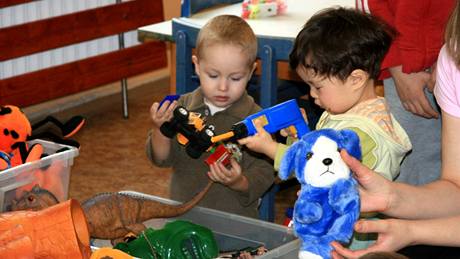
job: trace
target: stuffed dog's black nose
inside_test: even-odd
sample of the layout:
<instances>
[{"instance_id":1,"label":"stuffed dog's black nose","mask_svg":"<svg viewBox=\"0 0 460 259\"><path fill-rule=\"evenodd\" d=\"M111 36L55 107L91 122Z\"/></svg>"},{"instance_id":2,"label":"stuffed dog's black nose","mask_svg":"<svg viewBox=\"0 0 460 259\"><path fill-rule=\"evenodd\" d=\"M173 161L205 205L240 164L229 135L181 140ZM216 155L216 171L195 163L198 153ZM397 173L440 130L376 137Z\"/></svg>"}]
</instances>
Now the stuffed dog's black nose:
<instances>
[{"instance_id":1,"label":"stuffed dog's black nose","mask_svg":"<svg viewBox=\"0 0 460 259\"><path fill-rule=\"evenodd\" d=\"M324 158L326 159L322 159L324 160L322 161L324 165L328 166L332 164L333 160L330 158Z\"/></svg>"}]
</instances>

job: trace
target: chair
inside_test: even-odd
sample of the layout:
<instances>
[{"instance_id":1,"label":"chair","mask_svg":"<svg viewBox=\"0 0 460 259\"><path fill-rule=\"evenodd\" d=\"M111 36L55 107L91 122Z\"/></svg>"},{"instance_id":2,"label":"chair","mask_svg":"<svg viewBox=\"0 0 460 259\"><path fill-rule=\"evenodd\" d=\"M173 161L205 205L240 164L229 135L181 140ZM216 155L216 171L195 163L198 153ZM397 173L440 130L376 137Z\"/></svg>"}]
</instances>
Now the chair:
<instances>
[{"instance_id":1,"label":"chair","mask_svg":"<svg viewBox=\"0 0 460 259\"><path fill-rule=\"evenodd\" d=\"M262 69L260 79L260 97L259 104L264 108L272 106L277 103L277 60L287 60L293 44L292 39L278 38L258 37L258 50L257 57L261 59ZM181 19L173 19L172 24L172 29L173 37L176 43L176 92L180 94L192 91L198 86L197 82L193 79L194 71L191 60L192 50L195 46L196 39L200 28L184 21ZM274 222L274 212L275 194L279 189L279 184L274 184L263 197L259 210L261 219Z\"/></svg>"}]
</instances>

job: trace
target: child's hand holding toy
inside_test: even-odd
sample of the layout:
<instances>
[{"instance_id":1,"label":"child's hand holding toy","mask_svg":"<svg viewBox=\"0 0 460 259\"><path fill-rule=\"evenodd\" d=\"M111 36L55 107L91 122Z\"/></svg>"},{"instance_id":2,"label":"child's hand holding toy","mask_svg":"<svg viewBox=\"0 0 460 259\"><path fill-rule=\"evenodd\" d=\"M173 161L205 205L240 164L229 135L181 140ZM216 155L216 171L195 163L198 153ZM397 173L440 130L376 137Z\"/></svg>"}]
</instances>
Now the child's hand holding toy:
<instances>
[{"instance_id":1,"label":"child's hand holding toy","mask_svg":"<svg viewBox=\"0 0 460 259\"><path fill-rule=\"evenodd\" d=\"M177 105L177 101L176 100L170 101L171 100L167 100L165 101L160 103L156 102L153 103L150 109L150 115L154 125L158 130L164 122L169 121L173 118L173 112Z\"/></svg>"},{"instance_id":2,"label":"child's hand holding toy","mask_svg":"<svg viewBox=\"0 0 460 259\"><path fill-rule=\"evenodd\" d=\"M262 125L260 121L255 121L255 125L257 132L255 135L241 139L237 140L240 145L245 145L253 151L265 154L272 159L276 158L275 157L278 143L273 139L272 135L265 130Z\"/></svg>"},{"instance_id":3,"label":"child's hand holding toy","mask_svg":"<svg viewBox=\"0 0 460 259\"><path fill-rule=\"evenodd\" d=\"M210 171L208 172L208 176L212 181L220 183L232 189L239 191L246 191L248 188L248 183L246 177L243 175L241 167L237 161L233 158L231 158L230 163L228 167L224 166L221 162L217 162L210 165Z\"/></svg>"}]
</instances>

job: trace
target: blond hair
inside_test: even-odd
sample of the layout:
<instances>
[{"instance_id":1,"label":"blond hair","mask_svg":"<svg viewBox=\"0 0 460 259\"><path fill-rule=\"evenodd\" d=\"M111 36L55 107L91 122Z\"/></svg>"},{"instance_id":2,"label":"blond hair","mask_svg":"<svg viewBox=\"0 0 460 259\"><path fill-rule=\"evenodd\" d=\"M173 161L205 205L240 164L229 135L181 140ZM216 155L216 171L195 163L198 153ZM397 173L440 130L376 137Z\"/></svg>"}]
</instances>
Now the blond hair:
<instances>
[{"instance_id":1,"label":"blond hair","mask_svg":"<svg viewBox=\"0 0 460 259\"><path fill-rule=\"evenodd\" d=\"M445 39L447 51L457 65L460 66L460 1L456 0L456 5L450 17L446 26Z\"/></svg>"},{"instance_id":2,"label":"blond hair","mask_svg":"<svg viewBox=\"0 0 460 259\"><path fill-rule=\"evenodd\" d=\"M251 66L255 62L257 53L257 40L255 34L245 20L240 17L233 15L221 15L213 18L201 29L198 35L196 45L196 53L198 58L202 58L204 50L208 47L215 44L229 44L239 46L248 57L248 65Z\"/></svg>"}]
</instances>

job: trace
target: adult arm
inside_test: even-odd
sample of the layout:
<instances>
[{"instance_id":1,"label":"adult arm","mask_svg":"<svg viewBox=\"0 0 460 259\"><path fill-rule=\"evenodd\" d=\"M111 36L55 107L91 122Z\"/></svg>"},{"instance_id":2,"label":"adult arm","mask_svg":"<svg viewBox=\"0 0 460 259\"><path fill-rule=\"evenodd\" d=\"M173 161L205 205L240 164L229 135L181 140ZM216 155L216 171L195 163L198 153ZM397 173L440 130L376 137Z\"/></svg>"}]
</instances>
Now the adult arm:
<instances>
[{"instance_id":1,"label":"adult arm","mask_svg":"<svg viewBox=\"0 0 460 259\"><path fill-rule=\"evenodd\" d=\"M460 119L443 112L442 119L443 119L442 138L442 166L441 179L429 184L421 186L412 186L407 184L389 181L364 166L358 161L342 151L342 156L345 161L355 173L356 178L360 184L361 206L363 212L369 212L378 211L393 217L411 219L425 219L439 217L445 217L453 215L460 214L460 168L460 134L458 134L458 128L460 128Z\"/></svg>"},{"instance_id":2,"label":"adult arm","mask_svg":"<svg viewBox=\"0 0 460 259\"><path fill-rule=\"evenodd\" d=\"M335 248L334 258L338 258L337 254L349 258L357 258L371 252L382 251L397 251L405 247L415 245L456 246L460 246L460 239L457 238L460 230L460 216L423 220L404 220L398 219L376 220L361 220L355 226L356 232L371 233L378 233L378 240L372 245L365 249L352 251L335 242L331 245Z\"/></svg>"},{"instance_id":3,"label":"adult arm","mask_svg":"<svg viewBox=\"0 0 460 259\"><path fill-rule=\"evenodd\" d=\"M374 15L379 17L397 30L397 34L381 66L383 79L391 75L394 79L395 86L401 102L405 109L417 115L429 118L436 118L439 116L429 102L425 94L424 90L429 84L429 73L425 72L425 69L430 68L433 64L442 45L444 28L450 13L453 8L455 1L451 0L441 0L437 1L425 0L395 0L391 1L373 0L368 0L369 11Z\"/></svg>"}]
</instances>

